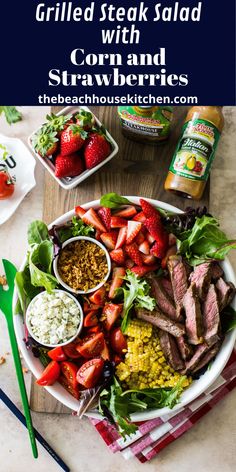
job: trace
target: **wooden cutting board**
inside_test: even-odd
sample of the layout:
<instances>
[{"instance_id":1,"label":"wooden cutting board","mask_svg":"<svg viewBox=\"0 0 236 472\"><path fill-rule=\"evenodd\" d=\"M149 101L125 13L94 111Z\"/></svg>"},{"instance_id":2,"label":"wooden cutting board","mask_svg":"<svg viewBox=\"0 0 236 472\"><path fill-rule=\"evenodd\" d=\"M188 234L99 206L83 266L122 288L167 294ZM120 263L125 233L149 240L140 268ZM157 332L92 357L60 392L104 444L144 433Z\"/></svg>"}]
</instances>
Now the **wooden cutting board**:
<instances>
[{"instance_id":1,"label":"wooden cutting board","mask_svg":"<svg viewBox=\"0 0 236 472\"><path fill-rule=\"evenodd\" d=\"M171 159L173 155L185 116L187 111L187 107L176 107L174 111L174 118L170 138L168 142L159 146L140 144L123 137L116 107L101 107L91 107L94 113L109 131L118 144L119 151L116 157L76 188L68 191L61 188L48 172L45 173L43 214L43 220L48 224L69 210L73 209L75 205L80 205L94 199L99 199L102 194L113 191L119 194L149 197L161 200L174 205L182 209L190 205L195 207L201 205L209 206L209 182L200 203L187 200L165 191L163 187ZM31 409L38 412L59 413L71 413L71 411L56 400L44 389L36 385L32 376L30 401ZM62 107L52 107L54 113L59 111Z\"/></svg>"}]
</instances>

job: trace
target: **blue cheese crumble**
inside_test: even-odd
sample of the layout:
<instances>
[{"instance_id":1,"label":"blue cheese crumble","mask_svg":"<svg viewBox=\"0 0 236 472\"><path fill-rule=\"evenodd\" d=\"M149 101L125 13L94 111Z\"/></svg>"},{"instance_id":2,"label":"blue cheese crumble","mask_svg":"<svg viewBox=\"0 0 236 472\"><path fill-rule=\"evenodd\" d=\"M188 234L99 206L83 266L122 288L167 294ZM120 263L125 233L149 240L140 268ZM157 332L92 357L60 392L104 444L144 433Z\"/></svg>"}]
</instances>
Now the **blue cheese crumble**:
<instances>
[{"instance_id":1,"label":"blue cheese crumble","mask_svg":"<svg viewBox=\"0 0 236 472\"><path fill-rule=\"evenodd\" d=\"M42 293L33 300L30 305L28 311L28 324L33 334L42 344L55 345L65 343L75 336L79 326L81 318L81 315L79 307L76 303L66 292L60 291L55 291L50 294L46 292Z\"/></svg>"}]
</instances>

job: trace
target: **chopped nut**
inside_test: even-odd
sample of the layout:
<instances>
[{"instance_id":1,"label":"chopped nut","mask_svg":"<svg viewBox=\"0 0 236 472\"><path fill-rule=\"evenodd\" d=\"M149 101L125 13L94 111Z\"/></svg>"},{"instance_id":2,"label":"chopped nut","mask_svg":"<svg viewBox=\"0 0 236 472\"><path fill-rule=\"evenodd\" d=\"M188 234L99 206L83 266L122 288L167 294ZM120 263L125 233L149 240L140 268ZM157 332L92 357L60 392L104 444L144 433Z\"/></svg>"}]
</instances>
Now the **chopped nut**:
<instances>
[{"instance_id":1,"label":"chopped nut","mask_svg":"<svg viewBox=\"0 0 236 472\"><path fill-rule=\"evenodd\" d=\"M61 250L58 262L58 269L60 276L65 283L76 290L82 290L86 292L90 289L94 288L103 281L108 271L108 267L106 257L104 250L95 243L84 240L79 240L69 244Z\"/></svg>"},{"instance_id":2,"label":"chopped nut","mask_svg":"<svg viewBox=\"0 0 236 472\"><path fill-rule=\"evenodd\" d=\"M6 358L3 356L1 356L0 359L0 365L4 364L6 362Z\"/></svg>"},{"instance_id":3,"label":"chopped nut","mask_svg":"<svg viewBox=\"0 0 236 472\"><path fill-rule=\"evenodd\" d=\"M22 370L24 374L27 374L28 372L28 368L24 367L23 366Z\"/></svg>"}]
</instances>

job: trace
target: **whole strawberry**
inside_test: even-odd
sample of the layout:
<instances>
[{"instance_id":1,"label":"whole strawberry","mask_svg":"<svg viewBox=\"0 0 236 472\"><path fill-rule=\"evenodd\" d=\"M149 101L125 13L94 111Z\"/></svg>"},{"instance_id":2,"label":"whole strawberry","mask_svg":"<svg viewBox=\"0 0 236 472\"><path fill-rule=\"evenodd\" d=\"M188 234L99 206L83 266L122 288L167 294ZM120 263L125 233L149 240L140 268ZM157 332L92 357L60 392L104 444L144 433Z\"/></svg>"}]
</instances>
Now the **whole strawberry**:
<instances>
[{"instance_id":1,"label":"whole strawberry","mask_svg":"<svg viewBox=\"0 0 236 472\"><path fill-rule=\"evenodd\" d=\"M81 158L78 154L75 153L70 155L64 156L60 154L56 157L55 164L55 176L59 178L72 177L80 175L83 172L84 168L84 164Z\"/></svg>"},{"instance_id":2,"label":"whole strawberry","mask_svg":"<svg viewBox=\"0 0 236 472\"><path fill-rule=\"evenodd\" d=\"M109 156L111 152L111 145L107 140L104 134L94 132L90 134L88 139L85 144L84 149L84 154L86 169L90 169L96 166Z\"/></svg>"},{"instance_id":3,"label":"whole strawberry","mask_svg":"<svg viewBox=\"0 0 236 472\"><path fill-rule=\"evenodd\" d=\"M63 156L69 155L77 151L83 146L84 142L87 137L87 132L83 130L80 126L74 124L72 125L71 125L62 132L61 137L61 150L60 154Z\"/></svg>"},{"instance_id":4,"label":"whole strawberry","mask_svg":"<svg viewBox=\"0 0 236 472\"><path fill-rule=\"evenodd\" d=\"M45 125L33 136L32 140L32 144L36 152L42 156L43 157L48 157L54 154L57 150L58 146L58 142L57 133L52 131Z\"/></svg>"}]
</instances>

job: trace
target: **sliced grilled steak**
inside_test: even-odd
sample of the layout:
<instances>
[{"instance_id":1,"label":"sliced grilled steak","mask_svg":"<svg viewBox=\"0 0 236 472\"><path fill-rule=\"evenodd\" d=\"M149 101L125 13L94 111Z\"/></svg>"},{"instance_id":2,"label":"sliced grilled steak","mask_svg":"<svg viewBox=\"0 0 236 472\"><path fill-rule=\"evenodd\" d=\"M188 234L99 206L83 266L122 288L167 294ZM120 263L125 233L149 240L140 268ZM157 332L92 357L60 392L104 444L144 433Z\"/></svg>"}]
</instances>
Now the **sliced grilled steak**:
<instances>
[{"instance_id":1,"label":"sliced grilled steak","mask_svg":"<svg viewBox=\"0 0 236 472\"><path fill-rule=\"evenodd\" d=\"M192 348L187 342L184 336L179 336L181 337L176 338L176 340L178 347L180 353L183 360L187 360L191 357L192 353Z\"/></svg>"},{"instance_id":2,"label":"sliced grilled steak","mask_svg":"<svg viewBox=\"0 0 236 472\"><path fill-rule=\"evenodd\" d=\"M176 342L174 337L170 334L161 330L159 332L159 337L161 348L167 361L171 366L176 371L180 370L184 368L184 363L180 356Z\"/></svg>"},{"instance_id":3,"label":"sliced grilled steak","mask_svg":"<svg viewBox=\"0 0 236 472\"><path fill-rule=\"evenodd\" d=\"M148 277L148 280L151 286L152 292L152 294L156 301L160 309L169 316L172 320L177 320L176 311L173 300L169 296L162 285L161 279L156 277L152 275Z\"/></svg>"},{"instance_id":4,"label":"sliced grilled steak","mask_svg":"<svg viewBox=\"0 0 236 472\"><path fill-rule=\"evenodd\" d=\"M222 268L219 264L218 262L212 262L211 267L212 276L212 280L215 282L216 281L221 277L222 277L224 273Z\"/></svg>"},{"instance_id":5,"label":"sliced grilled steak","mask_svg":"<svg viewBox=\"0 0 236 472\"><path fill-rule=\"evenodd\" d=\"M226 282L223 278L220 277L217 282L216 285L217 292L219 303L220 312L221 311L228 305L230 304L235 295L235 288L234 284L230 282Z\"/></svg>"},{"instance_id":6,"label":"sliced grilled steak","mask_svg":"<svg viewBox=\"0 0 236 472\"><path fill-rule=\"evenodd\" d=\"M174 322L174 321L169 318L163 313L160 310L156 309L152 311L147 310L142 308L137 308L136 311L137 318L141 319L150 323L165 331L169 332L171 334L176 337L182 336L185 332L185 328L182 324Z\"/></svg>"},{"instance_id":7,"label":"sliced grilled steak","mask_svg":"<svg viewBox=\"0 0 236 472\"><path fill-rule=\"evenodd\" d=\"M204 355L209 349L209 347L205 342L197 347L193 355L190 360L189 360L185 363L185 367L182 371L181 373L184 374L188 374L188 373L193 371L200 361L201 359Z\"/></svg>"},{"instance_id":8,"label":"sliced grilled steak","mask_svg":"<svg viewBox=\"0 0 236 472\"><path fill-rule=\"evenodd\" d=\"M207 262L199 265L195 267L193 272L191 273L189 278L190 282L191 283L195 283L199 297L200 299L204 299L206 295L210 285L212 272L211 271L211 264Z\"/></svg>"},{"instance_id":9,"label":"sliced grilled steak","mask_svg":"<svg viewBox=\"0 0 236 472\"><path fill-rule=\"evenodd\" d=\"M219 309L218 299L216 290L214 285L211 283L209 290L205 299L202 306L203 314L203 324L204 330L203 335L206 342L209 346L211 346L216 343L219 339L220 320Z\"/></svg>"},{"instance_id":10,"label":"sliced grilled steak","mask_svg":"<svg viewBox=\"0 0 236 472\"><path fill-rule=\"evenodd\" d=\"M172 285L170 280L166 278L162 278L161 280L162 284L163 287L168 294L171 299L173 300L174 298L173 290Z\"/></svg>"},{"instance_id":11,"label":"sliced grilled steak","mask_svg":"<svg viewBox=\"0 0 236 472\"><path fill-rule=\"evenodd\" d=\"M191 372L193 373L197 372L205 366L215 357L219 350L221 345L221 342L217 342L214 346L213 345L207 353L201 358L199 362L196 366Z\"/></svg>"},{"instance_id":12,"label":"sliced grilled steak","mask_svg":"<svg viewBox=\"0 0 236 472\"><path fill-rule=\"evenodd\" d=\"M203 338L202 336L203 332L202 317L201 309L199 299L197 293L196 285L192 284L188 289L184 297L183 302L183 306L185 310L186 318L185 324L186 326L186 332L189 344L197 345L203 342Z\"/></svg>"},{"instance_id":13,"label":"sliced grilled steak","mask_svg":"<svg viewBox=\"0 0 236 472\"><path fill-rule=\"evenodd\" d=\"M176 256L170 256L168 260L168 268L170 275L173 290L174 298L177 310L177 314L178 320L181 316L181 311L183 299L188 287L188 279L185 265L183 261L181 256L174 255Z\"/></svg>"}]
</instances>

